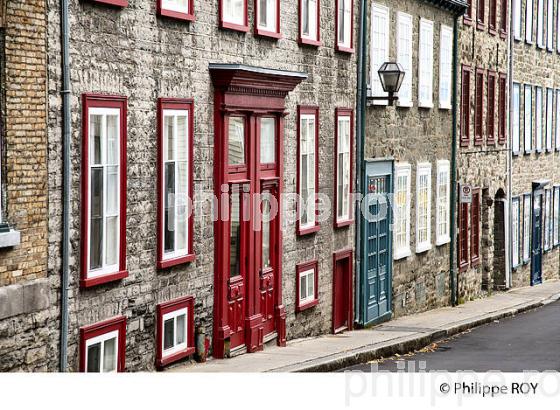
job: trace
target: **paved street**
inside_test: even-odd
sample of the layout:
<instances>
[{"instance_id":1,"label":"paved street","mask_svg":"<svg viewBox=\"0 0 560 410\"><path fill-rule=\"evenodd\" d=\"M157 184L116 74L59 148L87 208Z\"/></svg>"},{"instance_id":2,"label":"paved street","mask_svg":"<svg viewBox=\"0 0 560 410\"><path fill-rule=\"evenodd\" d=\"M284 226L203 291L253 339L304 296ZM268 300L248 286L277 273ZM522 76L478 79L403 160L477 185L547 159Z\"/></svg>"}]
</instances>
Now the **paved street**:
<instances>
[{"instance_id":1,"label":"paved street","mask_svg":"<svg viewBox=\"0 0 560 410\"><path fill-rule=\"evenodd\" d=\"M391 358L378 362L379 370L395 371L399 369L406 369L414 365L417 370L420 362L425 362L425 370L441 370L452 371L471 370L481 372L496 370L511 372L520 372L526 370L560 370L560 301L546 306L467 331L422 350L415 354ZM343 370L354 370L371 371L371 363L350 366Z\"/></svg>"}]
</instances>

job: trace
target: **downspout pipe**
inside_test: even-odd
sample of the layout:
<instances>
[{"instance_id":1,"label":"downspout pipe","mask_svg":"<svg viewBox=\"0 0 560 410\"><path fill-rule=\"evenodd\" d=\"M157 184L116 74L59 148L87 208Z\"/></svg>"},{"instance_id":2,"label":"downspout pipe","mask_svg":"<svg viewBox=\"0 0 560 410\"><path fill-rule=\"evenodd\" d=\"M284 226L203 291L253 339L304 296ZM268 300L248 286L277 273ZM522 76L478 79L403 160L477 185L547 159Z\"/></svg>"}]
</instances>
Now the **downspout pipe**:
<instances>
[{"instance_id":1,"label":"downspout pipe","mask_svg":"<svg viewBox=\"0 0 560 410\"><path fill-rule=\"evenodd\" d=\"M71 126L70 123L71 110L70 105L70 74L69 51L69 0L61 0L60 6L61 10L61 41L62 75L62 88L61 92L62 104L63 172L63 196L62 217L63 221L62 240L62 267L60 312L61 316L60 351L60 371L64 373L67 369L68 325L69 320L68 307L69 267L69 254L70 248L69 244L70 222L70 183L71 185L70 152Z\"/></svg>"},{"instance_id":2,"label":"downspout pipe","mask_svg":"<svg viewBox=\"0 0 560 410\"><path fill-rule=\"evenodd\" d=\"M366 34L367 33L366 4L366 0L360 0L359 33L358 45L357 74L356 129L356 177L355 184L356 188L355 193L362 193L365 134L366 89L367 85L366 79L367 59ZM363 258L362 251L361 231L362 218L359 198L355 195L355 294L360 296L355 298L355 320L360 321L363 319L360 307L361 293L361 261Z\"/></svg>"},{"instance_id":3,"label":"downspout pipe","mask_svg":"<svg viewBox=\"0 0 560 410\"><path fill-rule=\"evenodd\" d=\"M513 117L513 78L514 74L513 57L513 2L512 6L508 7L508 20L509 24L508 47L508 68L509 108L508 123L506 139L507 159L506 158L507 176L507 186L506 195L508 202L508 220L509 228L506 233L507 235L505 239L507 244L510 244L507 248L509 252L506 255L506 288L510 288L512 284L512 260L511 256L513 251L512 236L513 221L512 208L512 165L513 161L512 140L511 138L513 129L513 125L511 120Z\"/></svg>"}]
</instances>

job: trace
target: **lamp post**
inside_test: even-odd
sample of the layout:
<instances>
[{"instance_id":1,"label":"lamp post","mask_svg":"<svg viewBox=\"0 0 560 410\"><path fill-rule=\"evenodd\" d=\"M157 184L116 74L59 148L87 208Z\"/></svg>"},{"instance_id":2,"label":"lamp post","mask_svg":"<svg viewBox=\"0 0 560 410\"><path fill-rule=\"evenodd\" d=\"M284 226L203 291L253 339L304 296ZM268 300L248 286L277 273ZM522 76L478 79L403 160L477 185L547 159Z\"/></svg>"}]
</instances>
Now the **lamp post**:
<instances>
[{"instance_id":1,"label":"lamp post","mask_svg":"<svg viewBox=\"0 0 560 410\"><path fill-rule=\"evenodd\" d=\"M379 100L388 101L388 104L392 106L394 101L399 98L393 94L398 92L402 84L405 73L401 65L396 62L384 62L381 66L378 71L379 76L383 90L389 95L387 96L380 97L368 96L368 100Z\"/></svg>"}]
</instances>

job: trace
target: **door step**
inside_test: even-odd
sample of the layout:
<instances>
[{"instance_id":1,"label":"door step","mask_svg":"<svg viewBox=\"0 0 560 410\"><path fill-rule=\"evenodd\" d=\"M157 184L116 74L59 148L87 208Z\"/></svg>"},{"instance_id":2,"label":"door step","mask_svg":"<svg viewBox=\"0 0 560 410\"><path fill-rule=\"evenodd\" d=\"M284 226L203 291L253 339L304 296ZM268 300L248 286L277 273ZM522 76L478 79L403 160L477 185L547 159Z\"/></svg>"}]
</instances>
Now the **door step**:
<instances>
[{"instance_id":1,"label":"door step","mask_svg":"<svg viewBox=\"0 0 560 410\"><path fill-rule=\"evenodd\" d=\"M275 331L270 333L269 334L264 336L263 340L263 344L266 346L267 345L275 345L276 343L277 336L277 332Z\"/></svg>"}]
</instances>

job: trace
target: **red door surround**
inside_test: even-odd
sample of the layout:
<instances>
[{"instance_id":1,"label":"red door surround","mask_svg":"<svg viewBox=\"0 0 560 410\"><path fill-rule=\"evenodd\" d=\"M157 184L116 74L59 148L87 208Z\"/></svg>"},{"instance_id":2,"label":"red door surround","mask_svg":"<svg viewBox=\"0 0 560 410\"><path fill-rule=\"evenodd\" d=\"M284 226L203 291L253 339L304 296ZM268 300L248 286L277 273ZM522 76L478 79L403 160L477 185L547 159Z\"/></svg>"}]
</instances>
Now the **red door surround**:
<instances>
[{"instance_id":1,"label":"red door surround","mask_svg":"<svg viewBox=\"0 0 560 410\"><path fill-rule=\"evenodd\" d=\"M213 355L218 358L228 357L232 350L245 348L249 353L263 348L265 336L276 334L278 345L285 346L285 308L282 302L281 258L282 238L280 229L281 205L279 199L282 192L283 158L283 137L286 95L308 76L301 73L273 70L236 64L210 64L209 69L215 89L214 110L215 141L214 146L214 191L218 200L217 219L215 223L215 274ZM263 197L277 204L276 217L260 220L261 212L256 212L258 197L264 205ZM274 140L265 142L269 156L261 158L261 130L265 121ZM220 200L226 193L228 200Z\"/></svg>"},{"instance_id":2,"label":"red door surround","mask_svg":"<svg viewBox=\"0 0 560 410\"><path fill-rule=\"evenodd\" d=\"M352 250L343 250L334 253L333 258L333 322L332 329L333 333L338 333L343 331L352 329L353 316L352 313Z\"/></svg>"}]
</instances>

